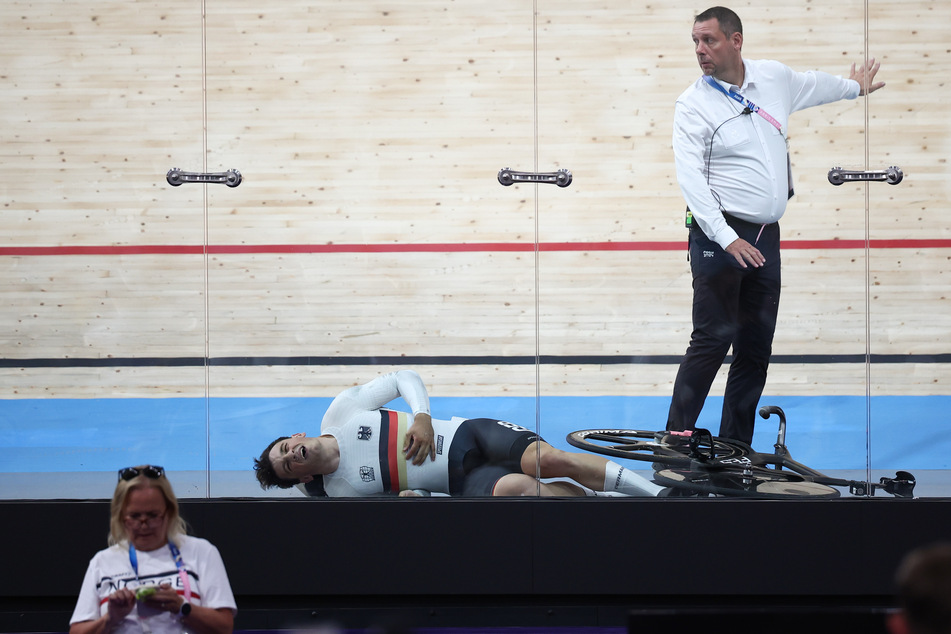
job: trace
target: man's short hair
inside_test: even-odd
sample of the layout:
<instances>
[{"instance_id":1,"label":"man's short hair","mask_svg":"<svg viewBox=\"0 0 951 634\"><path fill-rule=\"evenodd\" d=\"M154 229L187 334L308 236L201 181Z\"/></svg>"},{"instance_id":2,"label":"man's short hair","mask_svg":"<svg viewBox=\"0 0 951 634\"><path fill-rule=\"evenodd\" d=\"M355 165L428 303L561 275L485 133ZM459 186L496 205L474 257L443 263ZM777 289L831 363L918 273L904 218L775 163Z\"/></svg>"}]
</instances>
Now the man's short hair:
<instances>
[{"instance_id":1,"label":"man's short hair","mask_svg":"<svg viewBox=\"0 0 951 634\"><path fill-rule=\"evenodd\" d=\"M300 480L283 478L277 475L269 455L273 447L279 442L290 438L285 436L277 438L266 447L259 458L254 459L254 468L256 477L262 489L266 490L273 487L277 487L283 489L288 489L298 484Z\"/></svg>"},{"instance_id":2,"label":"man's short hair","mask_svg":"<svg viewBox=\"0 0 951 634\"><path fill-rule=\"evenodd\" d=\"M951 543L939 543L914 550L905 556L898 568L896 575L899 602L912 633L917 634L951 634Z\"/></svg>"},{"instance_id":3,"label":"man's short hair","mask_svg":"<svg viewBox=\"0 0 951 634\"><path fill-rule=\"evenodd\" d=\"M699 14L695 18L695 23L704 22L713 19L717 19L721 30L729 39L734 33L743 34L742 23L739 17L735 12L728 8L720 6L716 6L708 9Z\"/></svg>"}]
</instances>

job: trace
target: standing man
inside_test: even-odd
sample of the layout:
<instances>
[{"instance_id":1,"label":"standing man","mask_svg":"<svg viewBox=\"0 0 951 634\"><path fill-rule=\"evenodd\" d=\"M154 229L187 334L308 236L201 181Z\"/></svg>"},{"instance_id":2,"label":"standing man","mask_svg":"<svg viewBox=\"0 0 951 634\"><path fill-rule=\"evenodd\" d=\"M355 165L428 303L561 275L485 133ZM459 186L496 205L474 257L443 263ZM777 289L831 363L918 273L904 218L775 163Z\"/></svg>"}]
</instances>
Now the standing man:
<instances>
[{"instance_id":1,"label":"standing man","mask_svg":"<svg viewBox=\"0 0 951 634\"><path fill-rule=\"evenodd\" d=\"M790 114L805 108L864 95L883 87L885 83L872 83L880 65L872 59L857 68L853 63L848 80L818 71L796 72L778 61L742 59L743 32L740 18L730 9L715 6L696 16L692 32L695 51L703 75L680 95L675 106L673 141L677 178L688 207L689 255L693 279L693 333L675 380L667 430L693 429L714 379L732 345L734 357L726 386L719 436L752 443L756 408L765 385L780 296L780 236L778 223L793 192L787 142L787 127Z\"/></svg>"}]
</instances>

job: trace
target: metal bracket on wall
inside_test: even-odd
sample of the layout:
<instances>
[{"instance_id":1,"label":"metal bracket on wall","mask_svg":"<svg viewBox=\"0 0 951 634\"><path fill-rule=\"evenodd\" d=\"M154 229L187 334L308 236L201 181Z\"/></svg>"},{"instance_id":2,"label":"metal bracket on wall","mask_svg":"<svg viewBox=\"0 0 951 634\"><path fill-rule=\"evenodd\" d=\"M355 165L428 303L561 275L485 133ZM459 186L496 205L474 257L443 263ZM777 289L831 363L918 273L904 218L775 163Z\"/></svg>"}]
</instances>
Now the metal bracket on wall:
<instances>
[{"instance_id":1,"label":"metal bracket on wall","mask_svg":"<svg viewBox=\"0 0 951 634\"><path fill-rule=\"evenodd\" d=\"M178 168L173 168L167 172L166 180L169 184L176 187L186 183L218 183L227 185L229 187L237 187L242 181L242 176L238 170L232 169L225 172L213 173L199 173L185 172Z\"/></svg>"},{"instance_id":2,"label":"metal bracket on wall","mask_svg":"<svg viewBox=\"0 0 951 634\"><path fill-rule=\"evenodd\" d=\"M569 186L572 181L572 175L570 171L566 169L561 169L556 172L540 173L514 171L507 167L500 170L498 174L498 180L504 186L509 186L515 183L551 183L563 188Z\"/></svg>"},{"instance_id":3,"label":"metal bracket on wall","mask_svg":"<svg viewBox=\"0 0 951 634\"><path fill-rule=\"evenodd\" d=\"M849 181L883 181L895 186L902 181L903 177L902 170L898 167L892 166L885 170L871 171L858 171L844 170L839 167L833 167L828 174L828 179L830 183L837 186Z\"/></svg>"}]
</instances>

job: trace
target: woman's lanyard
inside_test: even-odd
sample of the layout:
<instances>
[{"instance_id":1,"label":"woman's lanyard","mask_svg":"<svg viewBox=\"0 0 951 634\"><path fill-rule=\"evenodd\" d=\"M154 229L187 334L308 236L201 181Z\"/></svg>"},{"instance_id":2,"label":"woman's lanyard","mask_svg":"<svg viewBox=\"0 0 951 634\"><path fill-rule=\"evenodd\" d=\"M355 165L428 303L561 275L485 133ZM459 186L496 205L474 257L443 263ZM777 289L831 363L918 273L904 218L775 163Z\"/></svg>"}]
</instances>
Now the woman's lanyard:
<instances>
[{"instance_id":1,"label":"woman's lanyard","mask_svg":"<svg viewBox=\"0 0 951 634\"><path fill-rule=\"evenodd\" d=\"M180 577L184 591L185 602L190 603L192 594L187 573L183 563L181 554L179 549L173 542L169 541L168 546ZM138 581L138 566L136 550L130 541L129 546L129 559L136 577L136 581Z\"/></svg>"}]
</instances>

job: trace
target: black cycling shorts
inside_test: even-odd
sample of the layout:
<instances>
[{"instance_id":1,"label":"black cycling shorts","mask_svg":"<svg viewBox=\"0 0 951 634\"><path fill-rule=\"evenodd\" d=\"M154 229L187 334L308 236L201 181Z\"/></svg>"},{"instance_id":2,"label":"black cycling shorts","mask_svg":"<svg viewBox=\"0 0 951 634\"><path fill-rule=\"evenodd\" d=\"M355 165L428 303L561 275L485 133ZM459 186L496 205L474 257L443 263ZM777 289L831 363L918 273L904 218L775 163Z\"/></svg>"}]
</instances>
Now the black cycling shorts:
<instances>
[{"instance_id":1,"label":"black cycling shorts","mask_svg":"<svg viewBox=\"0 0 951 634\"><path fill-rule=\"evenodd\" d=\"M451 495L470 496L491 496L498 479L510 473L522 473L521 458L528 446L542 439L534 432L526 428L503 421L485 418L465 420L456 432L449 450L449 486Z\"/></svg>"}]
</instances>

